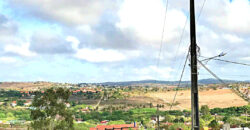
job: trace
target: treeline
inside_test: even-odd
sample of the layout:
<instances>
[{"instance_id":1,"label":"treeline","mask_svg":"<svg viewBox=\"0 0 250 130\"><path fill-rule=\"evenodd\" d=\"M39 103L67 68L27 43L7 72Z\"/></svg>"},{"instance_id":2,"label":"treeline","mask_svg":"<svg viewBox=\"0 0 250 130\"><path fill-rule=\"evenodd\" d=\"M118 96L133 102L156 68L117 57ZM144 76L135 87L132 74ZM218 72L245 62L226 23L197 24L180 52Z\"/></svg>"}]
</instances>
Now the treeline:
<instances>
[{"instance_id":1,"label":"treeline","mask_svg":"<svg viewBox=\"0 0 250 130\"><path fill-rule=\"evenodd\" d=\"M216 108L210 109L210 113L213 115L217 114L220 115L225 116L229 115L240 116L241 114L250 113L250 106L248 105L246 106L237 107L221 108Z\"/></svg>"},{"instance_id":2,"label":"treeline","mask_svg":"<svg viewBox=\"0 0 250 130\"><path fill-rule=\"evenodd\" d=\"M10 90L6 91L4 90L0 90L0 97L22 97L22 94L18 91L14 90Z\"/></svg>"}]
</instances>

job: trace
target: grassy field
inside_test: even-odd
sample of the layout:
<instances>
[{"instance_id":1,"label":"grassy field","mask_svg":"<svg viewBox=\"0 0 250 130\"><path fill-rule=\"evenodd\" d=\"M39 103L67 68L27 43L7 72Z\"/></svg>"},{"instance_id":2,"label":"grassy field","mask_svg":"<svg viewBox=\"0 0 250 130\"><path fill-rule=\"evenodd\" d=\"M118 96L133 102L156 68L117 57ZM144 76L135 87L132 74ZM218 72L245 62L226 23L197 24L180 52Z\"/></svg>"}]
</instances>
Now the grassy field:
<instances>
[{"instance_id":1,"label":"grassy field","mask_svg":"<svg viewBox=\"0 0 250 130\"><path fill-rule=\"evenodd\" d=\"M152 103L154 107L158 104L161 104L165 106L164 108L159 108L162 110L169 110L170 106L169 107L169 103L172 103L174 95L175 95L176 91L167 91L165 92L160 91L156 92L149 92L145 93L137 92L133 93L129 98L123 99L102 100L100 104L100 108L101 107L109 105L126 105L131 104L135 105L146 104ZM243 106L248 104L248 102L244 100L233 92L231 89L218 89L216 90L210 89L208 90L203 90L199 92L199 104L200 106L204 105L208 105L210 109L211 108L225 108L235 106ZM190 98L191 93L190 90L181 90L177 92L176 100L179 104L173 107L172 109L177 110L191 109L190 102L191 104L191 96ZM80 102L84 104L93 105L97 103L99 99L84 99L73 97L75 98Z\"/></svg>"},{"instance_id":2,"label":"grassy field","mask_svg":"<svg viewBox=\"0 0 250 130\"><path fill-rule=\"evenodd\" d=\"M63 86L63 85L59 83L47 82L40 81L38 82L2 82L0 83L0 87L1 89L12 90L28 91L34 90L41 89L51 88L49 87Z\"/></svg>"},{"instance_id":3,"label":"grassy field","mask_svg":"<svg viewBox=\"0 0 250 130\"><path fill-rule=\"evenodd\" d=\"M235 106L241 106L246 105L249 103L248 102L244 100L229 89L218 89L216 90L210 89L208 90L204 90L199 92L199 105L208 105L210 109L211 108L217 108L215 107L223 108ZM176 101L180 103L180 104L174 107L173 109L183 110L184 109L191 109L190 103L191 101L191 94L190 90L184 90L182 91L178 91L176 98ZM168 92L163 92L165 93L160 92L156 92L150 93L145 94L145 96L150 97L155 99L159 99L158 102L159 100L158 104L163 103L168 103L172 102L175 92L176 91L170 91ZM170 109L165 107L164 109Z\"/></svg>"}]
</instances>

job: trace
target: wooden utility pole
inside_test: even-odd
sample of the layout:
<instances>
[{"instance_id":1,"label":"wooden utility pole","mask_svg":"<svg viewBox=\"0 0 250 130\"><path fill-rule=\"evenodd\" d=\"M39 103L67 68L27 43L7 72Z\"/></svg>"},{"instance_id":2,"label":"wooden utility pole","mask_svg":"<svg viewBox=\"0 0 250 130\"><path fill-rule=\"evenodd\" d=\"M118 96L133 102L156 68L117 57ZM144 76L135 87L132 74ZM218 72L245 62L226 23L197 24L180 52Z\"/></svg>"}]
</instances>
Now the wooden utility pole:
<instances>
[{"instance_id":1,"label":"wooden utility pole","mask_svg":"<svg viewBox=\"0 0 250 130\"><path fill-rule=\"evenodd\" d=\"M192 117L192 130L199 130L199 106L198 101L199 103L198 94L198 84L197 67L197 56L196 52L197 48L196 41L196 37L195 20L195 9L194 0L190 0L190 33L191 47L190 51L191 57L191 99Z\"/></svg>"},{"instance_id":2,"label":"wooden utility pole","mask_svg":"<svg viewBox=\"0 0 250 130\"><path fill-rule=\"evenodd\" d=\"M157 130L160 130L159 126L160 127L159 112L159 105L157 103Z\"/></svg>"}]
</instances>

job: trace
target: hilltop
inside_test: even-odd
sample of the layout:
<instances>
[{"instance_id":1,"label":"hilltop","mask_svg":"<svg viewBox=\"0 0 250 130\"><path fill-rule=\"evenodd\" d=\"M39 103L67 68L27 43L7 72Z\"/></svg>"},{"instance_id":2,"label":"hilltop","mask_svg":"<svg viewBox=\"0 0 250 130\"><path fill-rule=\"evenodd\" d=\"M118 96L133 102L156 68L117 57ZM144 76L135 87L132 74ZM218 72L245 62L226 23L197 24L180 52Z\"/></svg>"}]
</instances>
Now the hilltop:
<instances>
[{"instance_id":1,"label":"hilltop","mask_svg":"<svg viewBox=\"0 0 250 130\"><path fill-rule=\"evenodd\" d=\"M100 85L119 86L137 85L140 84L160 84L173 85L177 85L179 81L171 81L155 80L141 80L139 81L129 81L115 82L111 82L95 83L91 83L93 84ZM211 78L207 79L202 79L197 82L201 85L206 84L221 84L221 82L215 79ZM250 81L245 81L229 80L225 80L227 79L223 80L225 83L229 83L244 82L250 82ZM189 86L191 82L189 81L181 81L181 85Z\"/></svg>"}]
</instances>

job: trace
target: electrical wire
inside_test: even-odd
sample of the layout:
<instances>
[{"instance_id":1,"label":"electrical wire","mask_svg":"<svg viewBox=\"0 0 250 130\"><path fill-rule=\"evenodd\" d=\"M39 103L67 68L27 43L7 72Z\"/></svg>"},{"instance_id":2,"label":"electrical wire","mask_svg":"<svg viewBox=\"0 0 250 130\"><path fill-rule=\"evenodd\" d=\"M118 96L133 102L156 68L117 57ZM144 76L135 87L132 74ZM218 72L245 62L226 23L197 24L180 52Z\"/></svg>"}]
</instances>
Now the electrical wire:
<instances>
[{"instance_id":1,"label":"electrical wire","mask_svg":"<svg viewBox=\"0 0 250 130\"><path fill-rule=\"evenodd\" d=\"M237 64L241 65L250 66L250 64L243 63L232 61L225 60L219 59L211 59L214 60L230 63Z\"/></svg>"},{"instance_id":2,"label":"electrical wire","mask_svg":"<svg viewBox=\"0 0 250 130\"><path fill-rule=\"evenodd\" d=\"M177 87L177 89L172 102L170 107L170 111L172 109L173 105L173 104L175 101L178 91L178 89L182 80L183 75L185 70L186 64L188 60L189 53L189 49L188 48L188 53L187 53L184 65L182 71L179 81Z\"/></svg>"},{"instance_id":3,"label":"electrical wire","mask_svg":"<svg viewBox=\"0 0 250 130\"><path fill-rule=\"evenodd\" d=\"M250 77L250 75L224 75L223 73L223 76L236 77ZM209 75L211 74L207 74L199 73L199 75ZM205 65L204 62L203 64Z\"/></svg>"},{"instance_id":4,"label":"electrical wire","mask_svg":"<svg viewBox=\"0 0 250 130\"><path fill-rule=\"evenodd\" d=\"M167 14L168 8L168 2L169 4L168 0L166 2L166 6L164 18L163 27L161 36L161 40L159 52L157 60L157 69L159 67L161 54L162 50L164 36L165 28Z\"/></svg>"},{"instance_id":5,"label":"electrical wire","mask_svg":"<svg viewBox=\"0 0 250 130\"><path fill-rule=\"evenodd\" d=\"M180 85L182 79L186 64L188 59L189 53L189 48L188 51L184 65L184 67L183 67L179 82L178 83L176 92L174 96L174 98L171 104L170 109L171 111L174 102L176 98L178 91L178 89ZM197 22L198 22L200 17L202 13L202 11L205 5L206 1L207 0L204 0L203 3L203 4L200 10L199 14L197 18ZM184 31L186 27L188 19L189 18L187 18L182 32L181 37L179 44L180 46L181 41L182 42ZM179 46L178 47L179 50Z\"/></svg>"},{"instance_id":6,"label":"electrical wire","mask_svg":"<svg viewBox=\"0 0 250 130\"><path fill-rule=\"evenodd\" d=\"M197 22L198 22L201 15L206 2L206 0L204 0L202 6L200 10L200 12L197 18Z\"/></svg>"},{"instance_id":7,"label":"electrical wire","mask_svg":"<svg viewBox=\"0 0 250 130\"><path fill-rule=\"evenodd\" d=\"M237 62L233 61L226 60L218 59L216 58L218 57L225 56L223 55L217 55L219 56L215 56L208 58L209 57L200 56L207 59L205 59L201 60L201 62L205 61L214 60L225 62L230 63L237 64L241 65L250 66L250 64Z\"/></svg>"},{"instance_id":8,"label":"electrical wire","mask_svg":"<svg viewBox=\"0 0 250 130\"><path fill-rule=\"evenodd\" d=\"M221 79L214 73L208 68L199 60L197 60L200 65L204 68L213 76L222 83L225 84L227 84Z\"/></svg>"}]
</instances>

